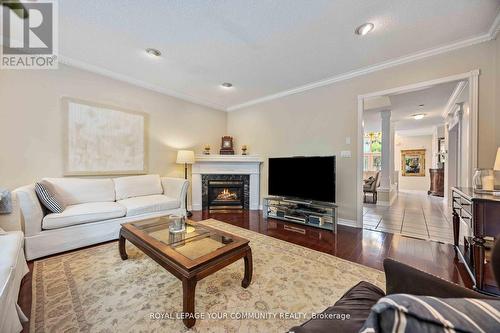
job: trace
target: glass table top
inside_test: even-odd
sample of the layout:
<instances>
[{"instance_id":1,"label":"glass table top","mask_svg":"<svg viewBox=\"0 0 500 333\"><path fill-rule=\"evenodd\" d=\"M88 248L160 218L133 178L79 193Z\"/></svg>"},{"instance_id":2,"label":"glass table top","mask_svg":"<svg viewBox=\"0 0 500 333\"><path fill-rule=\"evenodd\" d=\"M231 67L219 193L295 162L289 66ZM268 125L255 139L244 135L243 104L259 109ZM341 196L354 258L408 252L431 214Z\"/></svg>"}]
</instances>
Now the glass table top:
<instances>
[{"instance_id":1,"label":"glass table top","mask_svg":"<svg viewBox=\"0 0 500 333\"><path fill-rule=\"evenodd\" d=\"M172 222L166 217L151 219L130 223L136 228L146 233L157 240L167 245L172 249L190 259L193 260L213 252L233 242L233 239L221 234L216 231L194 223L186 223L185 231L177 233L170 233L169 226Z\"/></svg>"}]
</instances>

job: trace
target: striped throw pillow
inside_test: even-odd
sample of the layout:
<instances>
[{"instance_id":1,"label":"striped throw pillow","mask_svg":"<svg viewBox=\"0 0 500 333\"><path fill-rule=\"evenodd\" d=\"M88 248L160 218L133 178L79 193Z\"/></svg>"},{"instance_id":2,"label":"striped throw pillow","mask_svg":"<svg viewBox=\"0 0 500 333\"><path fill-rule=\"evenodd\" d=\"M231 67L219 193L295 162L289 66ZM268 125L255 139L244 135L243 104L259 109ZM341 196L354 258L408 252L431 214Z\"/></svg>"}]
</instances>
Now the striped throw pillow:
<instances>
[{"instance_id":1,"label":"striped throw pillow","mask_svg":"<svg viewBox=\"0 0 500 333\"><path fill-rule=\"evenodd\" d=\"M374 305L368 318L360 332L365 333L396 332L400 333L407 332L425 332L429 333L438 332L500 332L500 300L488 299L456 298L439 298L428 296L419 296L404 294L394 294L382 298Z\"/></svg>"},{"instance_id":2,"label":"striped throw pillow","mask_svg":"<svg viewBox=\"0 0 500 333\"><path fill-rule=\"evenodd\" d=\"M64 207L63 203L59 202L54 195L49 189L50 188L41 182L35 184L35 191L40 201L50 212L55 213L62 213L65 207Z\"/></svg>"}]
</instances>

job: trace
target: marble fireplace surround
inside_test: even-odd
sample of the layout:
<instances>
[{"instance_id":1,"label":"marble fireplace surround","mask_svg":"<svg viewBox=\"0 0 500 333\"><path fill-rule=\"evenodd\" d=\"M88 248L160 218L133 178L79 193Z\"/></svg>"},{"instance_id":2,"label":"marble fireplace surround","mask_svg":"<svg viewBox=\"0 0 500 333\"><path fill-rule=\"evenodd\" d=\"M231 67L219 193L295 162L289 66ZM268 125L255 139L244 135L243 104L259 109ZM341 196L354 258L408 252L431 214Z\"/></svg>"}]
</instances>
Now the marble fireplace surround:
<instances>
[{"instance_id":1,"label":"marble fireplace surround","mask_svg":"<svg viewBox=\"0 0 500 333\"><path fill-rule=\"evenodd\" d=\"M202 193L202 175L249 175L249 209L257 211L260 207L260 166L263 161L258 155L195 155L195 164L192 165L192 206L191 210L196 211L202 210L202 202L203 198Z\"/></svg>"}]
</instances>

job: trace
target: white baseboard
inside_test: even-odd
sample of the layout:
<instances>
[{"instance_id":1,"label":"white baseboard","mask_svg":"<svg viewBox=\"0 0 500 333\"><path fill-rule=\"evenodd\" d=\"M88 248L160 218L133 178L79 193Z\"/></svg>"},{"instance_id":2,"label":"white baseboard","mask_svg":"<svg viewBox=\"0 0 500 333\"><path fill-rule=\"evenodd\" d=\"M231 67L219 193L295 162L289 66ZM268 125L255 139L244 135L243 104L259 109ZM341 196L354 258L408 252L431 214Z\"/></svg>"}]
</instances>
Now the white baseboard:
<instances>
[{"instance_id":1,"label":"white baseboard","mask_svg":"<svg viewBox=\"0 0 500 333\"><path fill-rule=\"evenodd\" d=\"M418 194L427 195L427 191L425 190L418 190L402 189L400 187L399 192L401 193L405 193Z\"/></svg>"},{"instance_id":2,"label":"white baseboard","mask_svg":"<svg viewBox=\"0 0 500 333\"><path fill-rule=\"evenodd\" d=\"M339 218L338 220L338 224L341 225L358 228L362 228L362 226L360 226L356 220L343 219Z\"/></svg>"}]
</instances>

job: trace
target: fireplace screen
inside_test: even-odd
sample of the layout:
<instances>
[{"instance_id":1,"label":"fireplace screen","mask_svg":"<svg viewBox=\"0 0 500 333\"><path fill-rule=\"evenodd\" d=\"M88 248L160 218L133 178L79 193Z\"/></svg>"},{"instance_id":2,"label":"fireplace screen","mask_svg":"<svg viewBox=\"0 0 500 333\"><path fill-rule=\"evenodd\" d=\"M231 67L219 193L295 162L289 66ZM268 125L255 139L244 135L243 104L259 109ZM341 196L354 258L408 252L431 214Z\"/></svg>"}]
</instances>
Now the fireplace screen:
<instances>
[{"instance_id":1,"label":"fireplace screen","mask_svg":"<svg viewBox=\"0 0 500 333\"><path fill-rule=\"evenodd\" d=\"M243 181L235 180L210 180L208 183L208 207L210 210L225 209L243 209L244 203L244 185Z\"/></svg>"}]
</instances>

